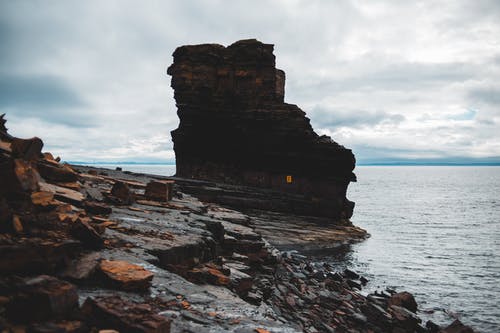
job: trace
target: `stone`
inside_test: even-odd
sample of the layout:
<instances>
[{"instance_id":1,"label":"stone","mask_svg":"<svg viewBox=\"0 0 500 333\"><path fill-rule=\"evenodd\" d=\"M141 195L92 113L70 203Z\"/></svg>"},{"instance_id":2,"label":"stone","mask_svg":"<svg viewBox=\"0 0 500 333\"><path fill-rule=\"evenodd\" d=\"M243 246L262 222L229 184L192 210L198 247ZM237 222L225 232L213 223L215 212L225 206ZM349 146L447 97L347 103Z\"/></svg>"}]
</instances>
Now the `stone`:
<instances>
[{"instance_id":1,"label":"stone","mask_svg":"<svg viewBox=\"0 0 500 333\"><path fill-rule=\"evenodd\" d=\"M53 193L55 199L78 206L82 205L85 198L81 192L70 189L60 186L44 182L40 182L39 185L41 191Z\"/></svg>"},{"instance_id":2,"label":"stone","mask_svg":"<svg viewBox=\"0 0 500 333\"><path fill-rule=\"evenodd\" d=\"M216 285L228 286L231 282L230 277L222 272L220 268L215 265L210 263L206 263L192 269L187 272L187 278L192 281L198 283L204 283Z\"/></svg>"},{"instance_id":3,"label":"stone","mask_svg":"<svg viewBox=\"0 0 500 333\"><path fill-rule=\"evenodd\" d=\"M125 300L117 296L104 296L106 297L87 298L82 307L82 311L88 321L100 329L112 329L121 332L148 333L170 333L170 320L154 313L148 304L137 303Z\"/></svg>"},{"instance_id":4,"label":"stone","mask_svg":"<svg viewBox=\"0 0 500 333\"><path fill-rule=\"evenodd\" d=\"M450 325L438 332L443 333L474 333L474 331L471 327L464 325L461 321L457 319L458 320L453 321Z\"/></svg>"},{"instance_id":5,"label":"stone","mask_svg":"<svg viewBox=\"0 0 500 333\"><path fill-rule=\"evenodd\" d=\"M172 200L173 192L173 187L174 181L164 180L161 181L153 180L147 184L145 191L145 195L146 199L150 200L154 200L164 202Z\"/></svg>"},{"instance_id":6,"label":"stone","mask_svg":"<svg viewBox=\"0 0 500 333\"><path fill-rule=\"evenodd\" d=\"M47 181L60 182L72 182L77 181L78 175L72 168L65 164L60 164L54 161L39 159L37 165L37 166L41 176Z\"/></svg>"},{"instance_id":7,"label":"stone","mask_svg":"<svg viewBox=\"0 0 500 333\"><path fill-rule=\"evenodd\" d=\"M417 328L418 325L421 321L420 317L419 319L416 314L403 307L395 305L389 306L389 313L393 316L394 321L396 321L395 325L401 327L406 330L410 332L414 332Z\"/></svg>"},{"instance_id":8,"label":"stone","mask_svg":"<svg viewBox=\"0 0 500 333\"><path fill-rule=\"evenodd\" d=\"M416 313L417 309L417 305L416 301L414 297L411 293L405 291L394 294L388 300L388 304L389 306L394 305L403 307L407 309L412 312Z\"/></svg>"},{"instance_id":9,"label":"stone","mask_svg":"<svg viewBox=\"0 0 500 333\"><path fill-rule=\"evenodd\" d=\"M116 181L113 185L113 186L111 190L111 195L118 200L118 203L127 205L132 204L134 200L133 195L129 188L129 186L125 183L120 181Z\"/></svg>"},{"instance_id":10,"label":"stone","mask_svg":"<svg viewBox=\"0 0 500 333\"><path fill-rule=\"evenodd\" d=\"M20 218L18 215L13 215L12 220L12 227L15 233L19 234L23 232L24 230L24 228Z\"/></svg>"},{"instance_id":11,"label":"stone","mask_svg":"<svg viewBox=\"0 0 500 333\"><path fill-rule=\"evenodd\" d=\"M83 208L89 213L100 215L108 215L112 213L112 208L107 205L103 203L89 201L85 201L84 205L83 203Z\"/></svg>"},{"instance_id":12,"label":"stone","mask_svg":"<svg viewBox=\"0 0 500 333\"><path fill-rule=\"evenodd\" d=\"M315 133L303 111L295 105L284 102L285 73L275 67L274 46L253 39L239 41L227 47L215 44L188 45L177 48L173 54L174 61L167 71L172 77L171 83L176 101L180 123L178 128L171 132L176 156L176 176L240 185L256 186L299 195L307 198L301 205L300 212L318 216L327 216L339 221L351 218L354 204L345 198L348 184L356 179L353 172L355 161L352 151L334 142L331 138ZM265 207L270 203L262 200L246 202L256 208ZM272 209L285 210L289 207L272 205Z\"/></svg>"},{"instance_id":13,"label":"stone","mask_svg":"<svg viewBox=\"0 0 500 333\"><path fill-rule=\"evenodd\" d=\"M20 159L14 159L14 167L15 179L17 180L21 190L29 192L36 191L39 189L40 176L37 170L34 165L30 162ZM17 189L17 187L13 187L13 189Z\"/></svg>"},{"instance_id":14,"label":"stone","mask_svg":"<svg viewBox=\"0 0 500 333\"><path fill-rule=\"evenodd\" d=\"M82 281L87 280L95 273L98 266L99 265L100 255L98 252L91 252L93 253L85 254L79 258L72 261L60 274L60 276L66 279L78 281Z\"/></svg>"},{"instance_id":15,"label":"stone","mask_svg":"<svg viewBox=\"0 0 500 333\"><path fill-rule=\"evenodd\" d=\"M61 321L52 321L40 323L33 324L28 327L27 333L84 333L89 332L88 327L83 322L79 321L68 321L65 320Z\"/></svg>"},{"instance_id":16,"label":"stone","mask_svg":"<svg viewBox=\"0 0 500 333\"><path fill-rule=\"evenodd\" d=\"M67 315L78 308L78 296L76 287L69 283L47 275L41 275L36 277L23 280L17 287L17 292L10 302L6 305L6 313L8 318L15 322L27 322L61 318Z\"/></svg>"},{"instance_id":17,"label":"stone","mask_svg":"<svg viewBox=\"0 0 500 333\"><path fill-rule=\"evenodd\" d=\"M125 261L115 260L102 260L99 265L99 269L104 275L110 284L120 289L134 291L146 290L150 287L154 274L140 266Z\"/></svg>"},{"instance_id":18,"label":"stone","mask_svg":"<svg viewBox=\"0 0 500 333\"><path fill-rule=\"evenodd\" d=\"M71 226L70 227L70 231L71 235L82 242L86 246L90 248L101 248L103 245L103 239L95 229L91 226L89 224L85 219L78 218L73 222L69 222Z\"/></svg>"}]
</instances>

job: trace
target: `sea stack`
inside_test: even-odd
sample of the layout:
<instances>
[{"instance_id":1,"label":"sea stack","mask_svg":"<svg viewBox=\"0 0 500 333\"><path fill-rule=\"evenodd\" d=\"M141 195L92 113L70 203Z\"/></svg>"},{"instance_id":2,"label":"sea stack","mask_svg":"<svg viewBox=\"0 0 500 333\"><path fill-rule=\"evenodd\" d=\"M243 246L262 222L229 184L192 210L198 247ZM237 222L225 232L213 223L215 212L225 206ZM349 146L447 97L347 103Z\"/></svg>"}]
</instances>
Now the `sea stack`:
<instances>
[{"instance_id":1,"label":"sea stack","mask_svg":"<svg viewBox=\"0 0 500 333\"><path fill-rule=\"evenodd\" d=\"M174 62L168 69L168 74L172 76L171 85L174 90L178 116L180 120L179 127L171 132L176 156L177 177L207 180L231 184L267 188L282 192L292 193L307 199L309 206L308 212L312 215L332 217L335 221L348 220L352 215L354 203L345 198L348 184L356 179L354 174L355 158L351 150L340 145L327 136L319 136L313 129L305 113L297 105L285 103L285 73L275 66L274 46L253 39L239 41L227 47L216 44L189 45L177 48L173 54Z\"/></svg>"}]
</instances>

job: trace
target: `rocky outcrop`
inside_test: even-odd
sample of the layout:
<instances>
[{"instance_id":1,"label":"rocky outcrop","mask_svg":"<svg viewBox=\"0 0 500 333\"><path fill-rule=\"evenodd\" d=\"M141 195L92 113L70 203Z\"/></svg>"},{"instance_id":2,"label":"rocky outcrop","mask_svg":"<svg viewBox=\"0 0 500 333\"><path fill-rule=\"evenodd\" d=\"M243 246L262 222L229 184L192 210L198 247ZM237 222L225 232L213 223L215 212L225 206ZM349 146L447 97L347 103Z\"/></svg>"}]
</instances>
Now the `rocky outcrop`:
<instances>
[{"instance_id":1,"label":"rocky outcrop","mask_svg":"<svg viewBox=\"0 0 500 333\"><path fill-rule=\"evenodd\" d=\"M174 90L180 123L178 128L172 132L178 177L217 181L237 185L246 185L268 188L300 195L306 199L302 206L304 214L332 217L336 220L351 218L354 204L345 198L348 183L355 180L354 170L355 160L352 151L336 143L329 137L316 134L305 114L298 106L284 102L285 73L275 67L275 58L272 45L252 39L239 41L227 47L215 44L190 45L177 48L173 55L174 62L167 71L172 77L171 85Z\"/></svg>"}]
</instances>

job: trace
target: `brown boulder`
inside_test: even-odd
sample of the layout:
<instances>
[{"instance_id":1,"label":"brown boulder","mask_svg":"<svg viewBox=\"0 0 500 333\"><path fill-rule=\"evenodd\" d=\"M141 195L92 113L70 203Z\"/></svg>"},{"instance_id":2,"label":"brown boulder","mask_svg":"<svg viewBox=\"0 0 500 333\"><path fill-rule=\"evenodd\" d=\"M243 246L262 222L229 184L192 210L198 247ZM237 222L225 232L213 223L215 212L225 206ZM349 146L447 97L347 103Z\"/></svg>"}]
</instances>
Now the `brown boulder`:
<instances>
[{"instance_id":1,"label":"brown boulder","mask_svg":"<svg viewBox=\"0 0 500 333\"><path fill-rule=\"evenodd\" d=\"M116 181L113 186L111 190L111 195L118 201L115 203L124 204L132 204L134 200L133 194L130 190L129 186L125 183L120 181Z\"/></svg>"},{"instance_id":2,"label":"brown boulder","mask_svg":"<svg viewBox=\"0 0 500 333\"><path fill-rule=\"evenodd\" d=\"M174 181L166 180L161 181L153 180L147 184L145 191L145 195L146 199L150 200L154 200L164 202L172 200L173 190L173 185Z\"/></svg>"},{"instance_id":3,"label":"brown boulder","mask_svg":"<svg viewBox=\"0 0 500 333\"><path fill-rule=\"evenodd\" d=\"M394 305L403 307L415 313L416 313L417 309L417 305L416 301L414 297L411 293L405 291L394 294L390 297L388 301L388 306Z\"/></svg>"},{"instance_id":4,"label":"brown boulder","mask_svg":"<svg viewBox=\"0 0 500 333\"><path fill-rule=\"evenodd\" d=\"M440 333L475 333L473 329L471 327L464 325L461 321L457 319L452 323L448 326L439 332Z\"/></svg>"}]
</instances>

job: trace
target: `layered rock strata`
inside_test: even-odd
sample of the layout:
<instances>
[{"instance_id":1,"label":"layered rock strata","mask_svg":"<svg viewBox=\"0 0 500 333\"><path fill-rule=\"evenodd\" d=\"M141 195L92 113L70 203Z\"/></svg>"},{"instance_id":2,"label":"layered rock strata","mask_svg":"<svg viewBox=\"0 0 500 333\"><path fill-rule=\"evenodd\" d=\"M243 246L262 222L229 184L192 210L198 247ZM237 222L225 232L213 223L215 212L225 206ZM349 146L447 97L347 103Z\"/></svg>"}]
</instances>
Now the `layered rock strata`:
<instances>
[{"instance_id":1,"label":"layered rock strata","mask_svg":"<svg viewBox=\"0 0 500 333\"><path fill-rule=\"evenodd\" d=\"M230 184L262 187L300 195L307 198L301 213L331 217L337 220L350 218L355 204L346 199L346 192L349 182L355 181L354 169L355 159L352 151L336 143L329 137L316 134L305 114L298 106L284 102L285 73L275 67L275 58L272 44L265 44L253 39L239 41L227 47L215 44L190 45L177 48L173 55L174 61L167 73L172 76L171 85L174 90L180 123L178 128L171 133L174 144L178 177L217 181Z\"/></svg>"}]
</instances>

